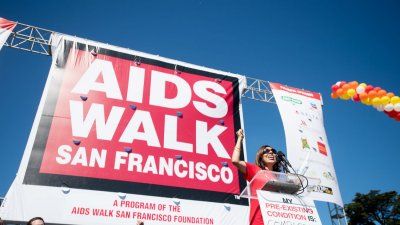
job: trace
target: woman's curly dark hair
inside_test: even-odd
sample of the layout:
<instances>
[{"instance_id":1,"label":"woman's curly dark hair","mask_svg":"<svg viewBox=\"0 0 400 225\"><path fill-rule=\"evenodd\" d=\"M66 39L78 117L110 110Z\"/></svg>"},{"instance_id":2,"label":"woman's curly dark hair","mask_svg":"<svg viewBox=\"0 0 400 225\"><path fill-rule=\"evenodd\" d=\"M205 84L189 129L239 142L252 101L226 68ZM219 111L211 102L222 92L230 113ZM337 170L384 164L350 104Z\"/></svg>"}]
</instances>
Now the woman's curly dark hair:
<instances>
[{"instance_id":1,"label":"woman's curly dark hair","mask_svg":"<svg viewBox=\"0 0 400 225\"><path fill-rule=\"evenodd\" d=\"M40 217L35 217L31 219L27 222L27 225L32 225L32 222L36 220L40 220L44 222L42 223L45 224L44 219Z\"/></svg>"},{"instance_id":2,"label":"woman's curly dark hair","mask_svg":"<svg viewBox=\"0 0 400 225\"><path fill-rule=\"evenodd\" d=\"M271 146L267 145L262 145L258 150L256 154L255 163L257 166L264 170L266 165L264 163L262 159L263 155L263 151L268 147L274 149ZM273 171L278 172L282 172L281 168L279 163L275 163L273 167Z\"/></svg>"}]
</instances>

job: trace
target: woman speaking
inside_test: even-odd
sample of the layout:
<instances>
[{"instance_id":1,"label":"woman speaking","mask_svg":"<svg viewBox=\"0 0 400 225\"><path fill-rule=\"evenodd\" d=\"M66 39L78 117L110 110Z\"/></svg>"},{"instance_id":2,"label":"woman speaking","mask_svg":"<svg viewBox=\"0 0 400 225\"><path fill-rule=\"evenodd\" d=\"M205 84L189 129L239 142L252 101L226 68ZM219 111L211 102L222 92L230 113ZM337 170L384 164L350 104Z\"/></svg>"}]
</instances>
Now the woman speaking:
<instances>
[{"instance_id":1,"label":"woman speaking","mask_svg":"<svg viewBox=\"0 0 400 225\"><path fill-rule=\"evenodd\" d=\"M244 176L247 181L251 181L256 174L261 170L273 171L277 172L281 172L280 170L279 163L277 163L277 159L276 150L268 145L264 145L259 148L256 154L255 164L239 160L242 149L242 142L244 137L242 128L236 132L237 137L237 141L232 155L232 162ZM251 199L250 204L249 225L264 225L258 200L256 199Z\"/></svg>"}]
</instances>

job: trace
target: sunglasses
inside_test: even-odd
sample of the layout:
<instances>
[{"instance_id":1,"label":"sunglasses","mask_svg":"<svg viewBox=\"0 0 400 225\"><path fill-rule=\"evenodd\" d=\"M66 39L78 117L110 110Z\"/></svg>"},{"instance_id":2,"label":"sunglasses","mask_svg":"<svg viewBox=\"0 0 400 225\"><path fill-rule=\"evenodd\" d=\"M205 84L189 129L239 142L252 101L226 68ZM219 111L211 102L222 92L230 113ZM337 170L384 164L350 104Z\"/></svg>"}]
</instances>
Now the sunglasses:
<instances>
[{"instance_id":1,"label":"sunglasses","mask_svg":"<svg viewBox=\"0 0 400 225\"><path fill-rule=\"evenodd\" d=\"M274 149L273 148L269 149L265 148L262 153L264 156L264 154L268 154L272 152L273 154L277 154L277 151Z\"/></svg>"}]
</instances>

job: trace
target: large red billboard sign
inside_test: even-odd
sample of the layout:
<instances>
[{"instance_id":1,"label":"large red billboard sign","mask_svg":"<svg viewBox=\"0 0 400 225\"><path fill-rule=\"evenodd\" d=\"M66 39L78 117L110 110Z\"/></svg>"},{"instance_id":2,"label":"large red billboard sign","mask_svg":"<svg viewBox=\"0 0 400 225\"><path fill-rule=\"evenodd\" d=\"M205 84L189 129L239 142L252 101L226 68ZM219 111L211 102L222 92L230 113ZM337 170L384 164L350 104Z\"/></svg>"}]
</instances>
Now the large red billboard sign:
<instances>
[{"instance_id":1,"label":"large red billboard sign","mask_svg":"<svg viewBox=\"0 0 400 225\"><path fill-rule=\"evenodd\" d=\"M24 183L54 186L65 185L71 187L99 190L114 191L171 197L178 196L191 199L217 201L224 201L239 193L244 184L237 171L230 161L235 142L235 132L240 126L239 99L239 78L173 64L159 60L145 58L100 48L96 48L96 53L81 44L71 45L67 43L62 60L52 67L52 80L41 118Z\"/></svg>"}]
</instances>

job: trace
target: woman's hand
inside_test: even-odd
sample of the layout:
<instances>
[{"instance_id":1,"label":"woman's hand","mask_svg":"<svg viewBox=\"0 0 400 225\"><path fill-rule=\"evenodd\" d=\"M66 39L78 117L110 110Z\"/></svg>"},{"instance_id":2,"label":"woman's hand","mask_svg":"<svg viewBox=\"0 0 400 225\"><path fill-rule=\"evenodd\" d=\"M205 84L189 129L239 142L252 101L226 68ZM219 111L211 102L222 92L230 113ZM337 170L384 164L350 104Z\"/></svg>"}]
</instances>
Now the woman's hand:
<instances>
[{"instance_id":1,"label":"woman's hand","mask_svg":"<svg viewBox=\"0 0 400 225\"><path fill-rule=\"evenodd\" d=\"M238 138L239 139L243 139L244 137L243 131L244 130L240 129L236 132L236 134Z\"/></svg>"}]
</instances>

